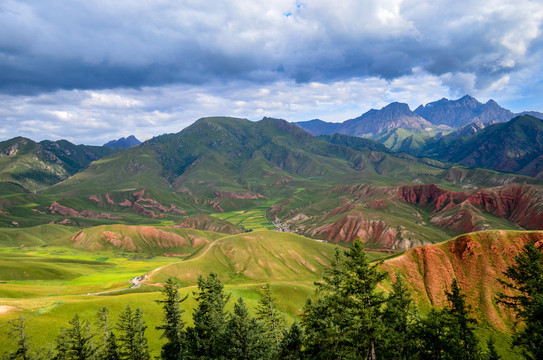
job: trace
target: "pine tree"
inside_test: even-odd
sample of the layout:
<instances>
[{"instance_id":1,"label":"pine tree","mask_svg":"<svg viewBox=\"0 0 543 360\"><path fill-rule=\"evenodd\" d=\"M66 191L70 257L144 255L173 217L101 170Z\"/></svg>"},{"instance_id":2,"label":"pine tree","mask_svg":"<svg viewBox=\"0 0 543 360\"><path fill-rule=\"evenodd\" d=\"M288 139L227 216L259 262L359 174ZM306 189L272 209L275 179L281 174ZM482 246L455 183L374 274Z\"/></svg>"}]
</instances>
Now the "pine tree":
<instances>
[{"instance_id":1,"label":"pine tree","mask_svg":"<svg viewBox=\"0 0 543 360\"><path fill-rule=\"evenodd\" d=\"M449 303L449 307L439 310L433 309L426 318L421 320L418 326L417 337L418 346L417 347L418 352L416 357L423 359L463 359L467 360L474 359L480 359L481 355L477 338L473 331L473 327L477 322L470 314L469 307L466 303L465 298L460 289L456 280L453 280L451 287L451 292L445 292Z\"/></svg>"},{"instance_id":2,"label":"pine tree","mask_svg":"<svg viewBox=\"0 0 543 360\"><path fill-rule=\"evenodd\" d=\"M307 355L312 358L325 359L376 359L376 355L384 329L381 319L381 308L385 300L383 293L377 290L378 284L386 278L386 273L377 269L378 264L370 265L360 239L356 239L349 250L344 255L337 249L331 268L324 272L324 283L316 283L316 299L308 299L302 317L302 322L305 332L305 346Z\"/></svg>"},{"instance_id":3,"label":"pine tree","mask_svg":"<svg viewBox=\"0 0 543 360\"><path fill-rule=\"evenodd\" d=\"M121 359L134 360L149 360L150 356L145 335L145 331L147 327L144 322L141 309L139 307L133 312L129 304L119 316L117 327L120 333L118 338L119 342L119 352Z\"/></svg>"},{"instance_id":4,"label":"pine tree","mask_svg":"<svg viewBox=\"0 0 543 360\"><path fill-rule=\"evenodd\" d=\"M518 321L522 321L526 324L516 335L514 341L514 345L521 347L524 356L528 359L543 359L543 254L533 243L529 242L524 247L522 252L515 257L516 263L508 268L504 274L510 280L506 281L501 281L505 288L511 291L512 295L503 294L498 294L498 301L514 310Z\"/></svg>"},{"instance_id":5,"label":"pine tree","mask_svg":"<svg viewBox=\"0 0 543 360\"><path fill-rule=\"evenodd\" d=\"M13 338L17 339L17 346L16 350L8 354L7 357L8 359L19 360L28 360L32 359L29 348L28 342L28 338L26 334L26 325L22 316L17 319L11 323L12 328L10 329L9 333Z\"/></svg>"},{"instance_id":6,"label":"pine tree","mask_svg":"<svg viewBox=\"0 0 543 360\"><path fill-rule=\"evenodd\" d=\"M433 308L426 317L422 319L417 323L415 332L417 340L416 342L414 359L429 360L448 359L457 360L448 356L448 344L451 338L451 329L450 318L445 310L440 310Z\"/></svg>"},{"instance_id":7,"label":"pine tree","mask_svg":"<svg viewBox=\"0 0 543 360\"><path fill-rule=\"evenodd\" d=\"M55 360L69 360L69 355L70 345L68 336L67 329L63 327L60 331L59 335L55 338L55 351L54 349L55 354L53 358Z\"/></svg>"},{"instance_id":8,"label":"pine tree","mask_svg":"<svg viewBox=\"0 0 543 360\"><path fill-rule=\"evenodd\" d=\"M383 313L383 322L387 328L383 335L384 343L383 347L378 353L378 358L389 359L410 359L414 351L415 341L416 335L414 334L416 322L418 318L411 296L411 292L407 288L400 273L397 273L395 282L392 283L392 290L386 301L386 307Z\"/></svg>"},{"instance_id":9,"label":"pine tree","mask_svg":"<svg viewBox=\"0 0 543 360\"><path fill-rule=\"evenodd\" d=\"M183 310L180 309L180 304L187 299L187 295L183 298L180 297L178 289L173 279L169 278L165 283L162 292L163 300L157 300L157 304L162 304L164 317L163 324L155 328L163 331L161 338L165 338L167 341L162 347L161 354L161 358L165 360L175 360L184 358L185 350L185 332L184 330L185 324L182 319Z\"/></svg>"},{"instance_id":10,"label":"pine tree","mask_svg":"<svg viewBox=\"0 0 543 360\"><path fill-rule=\"evenodd\" d=\"M453 320L454 330L456 337L459 357L467 360L479 358L478 340L473 331L473 326L477 324L477 320L470 316L470 308L465 299L465 295L461 293L461 290L455 278L451 285L451 292L445 292L450 305L448 312Z\"/></svg>"},{"instance_id":11,"label":"pine tree","mask_svg":"<svg viewBox=\"0 0 543 360\"><path fill-rule=\"evenodd\" d=\"M108 360L117 356L112 351L117 351L115 336L112 330L112 326L109 313L109 308L103 307L98 310L97 315L97 320L95 324L97 329L96 356L97 360Z\"/></svg>"},{"instance_id":12,"label":"pine tree","mask_svg":"<svg viewBox=\"0 0 543 360\"><path fill-rule=\"evenodd\" d=\"M189 353L189 357L195 359L217 359L224 355L224 347L222 342L226 324L226 313L224 309L229 299L229 295L224 294L224 287L216 273L212 273L206 278L200 275L197 282L199 292L195 294L198 305L193 313L193 320L194 326L187 328L187 349Z\"/></svg>"},{"instance_id":13,"label":"pine tree","mask_svg":"<svg viewBox=\"0 0 543 360\"><path fill-rule=\"evenodd\" d=\"M107 336L107 341L105 345L105 348L102 354L102 358L100 359L109 360L120 360L121 358L119 353L119 349L117 343L115 334L111 331L108 337Z\"/></svg>"},{"instance_id":14,"label":"pine tree","mask_svg":"<svg viewBox=\"0 0 543 360\"><path fill-rule=\"evenodd\" d=\"M488 349L485 355L484 359L487 360L500 360L501 358L497 352L496 348L495 347L495 341L493 337L491 336L487 341L487 345Z\"/></svg>"},{"instance_id":15,"label":"pine tree","mask_svg":"<svg viewBox=\"0 0 543 360\"><path fill-rule=\"evenodd\" d=\"M283 332L285 329L285 317L279 308L275 299L272 294L270 284L267 282L260 292L260 297L258 306L256 310L257 318L259 320L263 323L267 334L272 339L275 346L279 346L281 341Z\"/></svg>"},{"instance_id":16,"label":"pine tree","mask_svg":"<svg viewBox=\"0 0 543 360\"><path fill-rule=\"evenodd\" d=\"M92 332L89 324L87 320L81 321L78 314L76 314L69 323L71 326L67 328L61 328L61 332L56 341L56 352L55 359L60 360L81 360L94 359L95 350L92 339Z\"/></svg>"},{"instance_id":17,"label":"pine tree","mask_svg":"<svg viewBox=\"0 0 543 360\"><path fill-rule=\"evenodd\" d=\"M302 359L302 348L303 336L302 329L296 320L292 325L289 330L285 330L279 347L277 359L286 360L298 360Z\"/></svg>"},{"instance_id":18,"label":"pine tree","mask_svg":"<svg viewBox=\"0 0 543 360\"><path fill-rule=\"evenodd\" d=\"M269 359L271 354L271 343L269 339L266 335L265 330L261 324L255 318L251 318L248 311L241 296L234 305L234 311L231 315L227 323L224 335L225 355L227 359L248 360L258 360Z\"/></svg>"}]
</instances>

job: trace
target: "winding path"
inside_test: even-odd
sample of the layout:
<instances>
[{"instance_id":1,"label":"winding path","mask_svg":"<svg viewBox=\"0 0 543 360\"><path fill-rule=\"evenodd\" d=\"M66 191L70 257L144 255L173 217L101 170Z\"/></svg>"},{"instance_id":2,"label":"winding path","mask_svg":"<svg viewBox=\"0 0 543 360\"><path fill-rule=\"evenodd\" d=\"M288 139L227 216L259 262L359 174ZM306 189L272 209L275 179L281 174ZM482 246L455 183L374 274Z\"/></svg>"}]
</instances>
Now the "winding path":
<instances>
[{"instance_id":1,"label":"winding path","mask_svg":"<svg viewBox=\"0 0 543 360\"><path fill-rule=\"evenodd\" d=\"M87 296L92 295L100 295L118 292L139 288L141 286L142 282L149 275L145 274L147 275L140 275L134 278L129 281L133 284L130 287L126 288L107 291L92 293L88 293L86 294ZM159 269L156 269L152 271L155 271Z\"/></svg>"}]
</instances>

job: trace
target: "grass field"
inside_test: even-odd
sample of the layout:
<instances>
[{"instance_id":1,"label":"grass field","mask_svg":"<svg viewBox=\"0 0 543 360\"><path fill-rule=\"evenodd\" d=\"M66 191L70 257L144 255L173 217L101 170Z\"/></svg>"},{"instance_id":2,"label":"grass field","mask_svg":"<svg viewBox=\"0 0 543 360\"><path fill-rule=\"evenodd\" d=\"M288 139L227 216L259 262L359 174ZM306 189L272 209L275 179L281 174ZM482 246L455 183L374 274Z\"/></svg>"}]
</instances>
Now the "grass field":
<instances>
[{"instance_id":1,"label":"grass field","mask_svg":"<svg viewBox=\"0 0 543 360\"><path fill-rule=\"evenodd\" d=\"M157 356L160 345L159 333L153 329L161 320L159 307L155 302L160 296L160 287L145 285L137 289L99 295L87 295L97 292L129 288L131 278L148 273L154 269L187 263L193 276L185 279L181 292L190 296L183 305L186 320L190 325L192 308L196 305L191 293L195 290L195 279L200 274L208 274L211 270L220 272L226 284L226 290L233 295L227 309L231 309L236 298L243 295L250 309L257 305L259 290L267 280L272 280L274 276L249 276L253 265L249 258L260 258L268 264L275 258L262 257L268 251L283 248L298 256L298 260L290 262L283 258L284 266L274 271L292 271L272 282L274 291L289 319L293 320L300 313L306 297L313 292L313 281L319 279L334 250L334 246L295 235L270 231L256 231L250 233L218 239L209 238L211 242L188 259L119 251L107 251L89 252L77 248L47 244L49 240L35 242L37 246L13 247L0 248L0 307L13 309L5 313L0 313L0 350L9 347L8 322L21 315L27 319L31 343L38 345L50 344L58 333L61 326L67 326L69 320L78 312L82 318L94 321L95 312L102 306L109 306L114 319L129 304L143 309L149 329L149 344ZM305 247L319 249L320 262L303 259ZM227 256L217 262L210 255L219 256L223 251L240 253L232 258L228 264L223 261ZM244 258L246 270L243 274L236 274L234 269ZM215 241L220 243L215 247L208 246ZM99 230L91 228L89 236ZM302 245L295 245L292 241L302 241ZM44 232L35 229L29 233ZM172 229L179 233L185 229ZM253 247L243 246L251 242ZM159 278L165 277L161 270ZM125 233L131 229L124 228ZM9 244L17 245L16 241ZM219 261L226 265L220 266Z\"/></svg>"},{"instance_id":2,"label":"grass field","mask_svg":"<svg viewBox=\"0 0 543 360\"><path fill-rule=\"evenodd\" d=\"M89 252L74 248L58 246L41 246L18 248L0 248L0 309L12 309L4 313L0 312L0 350L11 346L11 338L8 334L9 321L23 315L26 319L30 342L36 346L50 346L62 326L67 326L69 321L76 313L93 324L97 310L103 306L109 306L114 322L126 305L143 310L148 329L149 344L154 356L158 355L161 342L160 333L154 329L162 320L161 308L155 301L161 297L159 284L169 277L175 277L182 286L180 290L182 296L189 295L182 305L184 319L190 326L192 310L196 305L193 294L197 277L201 274L206 275L212 271L217 272L231 298L226 309L230 312L237 297L243 297L253 314L259 298L259 291L266 282L271 283L273 292L290 323L301 314L306 299L314 293L314 281L321 281L324 270L329 265L337 246L303 237L297 234L264 230L216 238L186 258L157 256L131 252L111 251ZM140 288L98 295L93 294L102 291L124 289L130 285L130 278L149 273L148 281ZM510 336L500 333L495 336L500 349L507 349ZM382 259L386 254L369 251L368 256L370 260ZM483 323L478 332L486 337L493 331ZM502 353L505 359L515 358L513 354ZM385 292L389 287L388 280L383 286Z\"/></svg>"},{"instance_id":3,"label":"grass field","mask_svg":"<svg viewBox=\"0 0 543 360\"><path fill-rule=\"evenodd\" d=\"M335 246L306 238L296 234L261 230L222 238L208 245L190 259L167 266L151 275L149 279L150 282L163 282L169 277L174 277L186 285L195 284L198 274L206 273L211 269L217 272L221 281L228 283L238 283L276 281L314 281L319 280L325 267L329 265L335 251Z\"/></svg>"},{"instance_id":4,"label":"grass field","mask_svg":"<svg viewBox=\"0 0 543 360\"><path fill-rule=\"evenodd\" d=\"M222 220L226 220L235 225L242 226L247 229L256 230L271 230L276 229L272 222L267 220L265 214L267 209L277 201L271 200L254 209L211 214L214 217Z\"/></svg>"},{"instance_id":5,"label":"grass field","mask_svg":"<svg viewBox=\"0 0 543 360\"><path fill-rule=\"evenodd\" d=\"M80 294L124 288L129 286L132 278L146 273L158 267L179 261L177 258L157 256L153 257L139 254L127 254L108 252L101 252L91 253L69 248L57 247L49 247L47 248L30 248L22 250L6 249L0 249L0 298L14 298L44 296L54 296L72 294Z\"/></svg>"}]
</instances>

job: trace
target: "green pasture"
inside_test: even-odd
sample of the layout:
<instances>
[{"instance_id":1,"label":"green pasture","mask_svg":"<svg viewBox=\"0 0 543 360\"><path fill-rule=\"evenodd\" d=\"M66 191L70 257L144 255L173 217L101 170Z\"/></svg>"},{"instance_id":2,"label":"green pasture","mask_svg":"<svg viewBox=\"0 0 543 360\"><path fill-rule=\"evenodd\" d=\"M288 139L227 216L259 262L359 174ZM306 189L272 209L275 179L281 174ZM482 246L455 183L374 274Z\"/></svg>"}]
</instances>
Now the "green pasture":
<instances>
[{"instance_id":1,"label":"green pasture","mask_svg":"<svg viewBox=\"0 0 543 360\"><path fill-rule=\"evenodd\" d=\"M275 200L271 200L258 207L248 210L233 211L229 212L212 214L213 217L223 220L225 220L237 226L241 226L247 229L254 230L272 230L277 228L266 217L266 210L276 202Z\"/></svg>"},{"instance_id":2,"label":"green pasture","mask_svg":"<svg viewBox=\"0 0 543 360\"><path fill-rule=\"evenodd\" d=\"M52 247L20 250L8 249L0 249L0 298L17 298L79 294L120 289L130 286L130 280L136 276L143 275L154 269L180 260L175 258L158 256L153 257L136 254L105 252L90 253L74 249Z\"/></svg>"}]
</instances>

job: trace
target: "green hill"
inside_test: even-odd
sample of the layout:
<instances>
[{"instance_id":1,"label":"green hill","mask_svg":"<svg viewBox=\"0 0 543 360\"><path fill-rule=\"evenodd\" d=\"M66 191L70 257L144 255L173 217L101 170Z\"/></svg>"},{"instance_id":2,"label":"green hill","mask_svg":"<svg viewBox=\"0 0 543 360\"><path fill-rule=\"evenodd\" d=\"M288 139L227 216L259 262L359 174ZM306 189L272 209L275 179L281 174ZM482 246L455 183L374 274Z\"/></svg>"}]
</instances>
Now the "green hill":
<instances>
[{"instance_id":1,"label":"green hill","mask_svg":"<svg viewBox=\"0 0 543 360\"><path fill-rule=\"evenodd\" d=\"M63 240L68 239L73 236L77 229L60 225L47 224L28 228L0 228L0 247L26 247L50 245Z\"/></svg>"},{"instance_id":2,"label":"green hill","mask_svg":"<svg viewBox=\"0 0 543 360\"><path fill-rule=\"evenodd\" d=\"M303 282L320 280L323 269L329 265L334 253L335 246L303 237L295 234L269 231L256 231L250 233L226 237L215 241L207 246L187 260L164 267L150 276L148 282L163 282L169 277L174 277L186 285L194 284L199 274L206 274L212 271L217 272L221 280L226 283L281 281L294 282L299 281Z\"/></svg>"},{"instance_id":3,"label":"green hill","mask_svg":"<svg viewBox=\"0 0 543 360\"><path fill-rule=\"evenodd\" d=\"M490 125L471 135L463 137L455 136L446 136L434 143L427 146L423 151L424 155L444 161L474 167L485 168L504 172L508 172L540 178L543 178L543 120L527 115L521 115L505 123Z\"/></svg>"},{"instance_id":4,"label":"green hill","mask_svg":"<svg viewBox=\"0 0 543 360\"><path fill-rule=\"evenodd\" d=\"M225 236L224 234L208 231L167 227L139 226L111 225L102 225L81 230L73 235L71 239L65 243L79 249L91 251L102 251L119 250L127 252L135 252L153 254L161 254L179 256L187 256L197 250L217 239Z\"/></svg>"},{"instance_id":5,"label":"green hill","mask_svg":"<svg viewBox=\"0 0 543 360\"><path fill-rule=\"evenodd\" d=\"M384 145L389 149L398 152L404 152L415 155L419 154L426 146L428 142L438 132L434 131L419 131L400 128L395 128L376 135L372 137L372 139Z\"/></svg>"},{"instance_id":6,"label":"green hill","mask_svg":"<svg viewBox=\"0 0 543 360\"><path fill-rule=\"evenodd\" d=\"M88 166L91 162L100 158L114 153L118 150L96 146L75 145L65 140L55 141L44 141L37 143L27 138L17 137L0 143L0 182L9 184L7 188L0 186L0 195L10 193L19 187L19 191L28 191L35 192L57 183L80 171Z\"/></svg>"},{"instance_id":7,"label":"green hill","mask_svg":"<svg viewBox=\"0 0 543 360\"><path fill-rule=\"evenodd\" d=\"M99 271L103 271L113 266L112 264L96 261L47 257L47 258L25 254L3 253L0 252L0 281L29 281L41 280L64 281L69 280L95 272Z\"/></svg>"}]
</instances>

